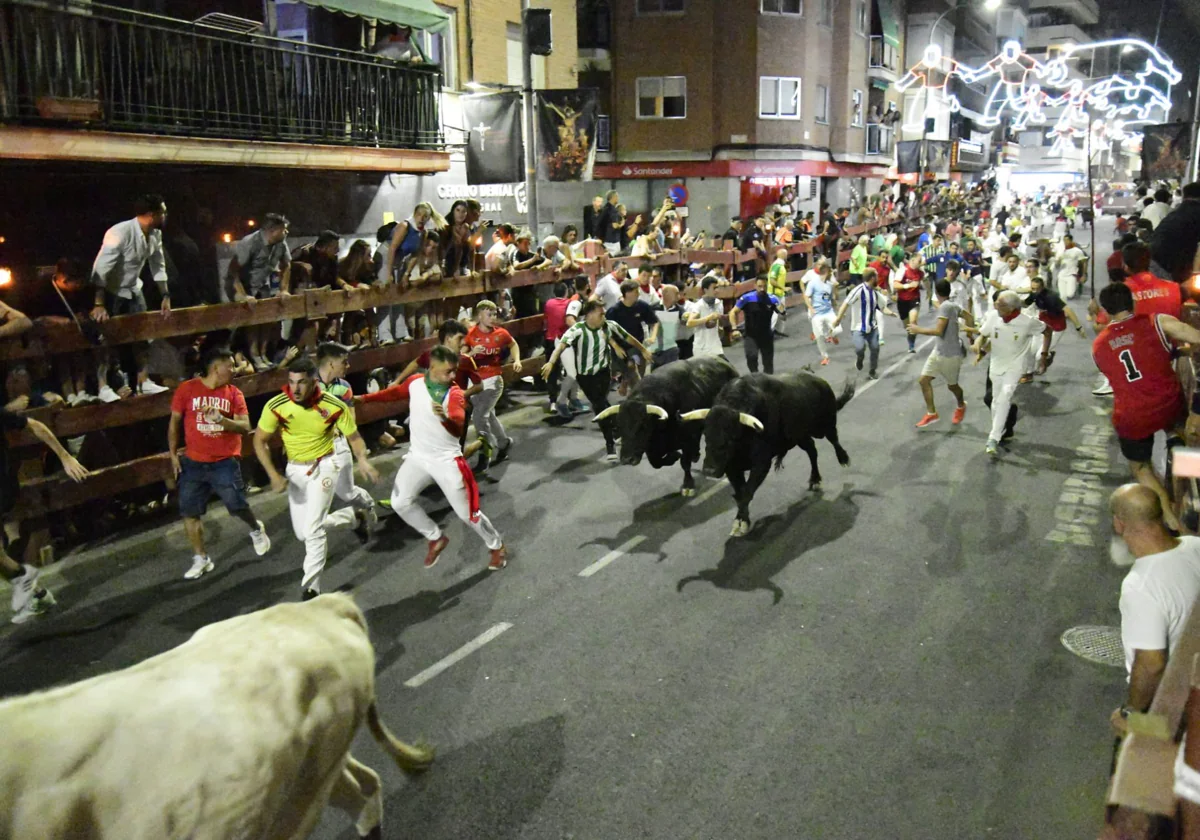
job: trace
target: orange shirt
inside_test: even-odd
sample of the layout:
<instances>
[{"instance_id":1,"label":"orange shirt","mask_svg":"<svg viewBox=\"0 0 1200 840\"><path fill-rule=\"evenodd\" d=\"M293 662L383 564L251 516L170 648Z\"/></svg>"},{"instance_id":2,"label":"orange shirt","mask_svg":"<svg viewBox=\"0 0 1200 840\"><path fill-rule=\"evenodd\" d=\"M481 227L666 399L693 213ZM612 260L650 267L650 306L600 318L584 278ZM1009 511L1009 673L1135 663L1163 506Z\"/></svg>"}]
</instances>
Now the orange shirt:
<instances>
[{"instance_id":1,"label":"orange shirt","mask_svg":"<svg viewBox=\"0 0 1200 840\"><path fill-rule=\"evenodd\" d=\"M479 375L483 380L502 374L501 362L502 352L514 342L513 337L504 328L496 327L484 333L477 324L470 329L464 342L465 347L469 350L476 347L481 349L472 355L477 366Z\"/></svg>"}]
</instances>

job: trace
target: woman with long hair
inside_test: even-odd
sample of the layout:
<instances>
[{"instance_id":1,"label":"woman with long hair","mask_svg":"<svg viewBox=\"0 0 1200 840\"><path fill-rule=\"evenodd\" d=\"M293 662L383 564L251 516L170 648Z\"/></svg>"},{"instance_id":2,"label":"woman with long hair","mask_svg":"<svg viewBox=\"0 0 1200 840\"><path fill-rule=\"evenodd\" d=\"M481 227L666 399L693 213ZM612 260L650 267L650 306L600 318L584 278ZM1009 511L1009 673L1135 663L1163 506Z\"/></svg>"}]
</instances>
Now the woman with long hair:
<instances>
[{"instance_id":1,"label":"woman with long hair","mask_svg":"<svg viewBox=\"0 0 1200 840\"><path fill-rule=\"evenodd\" d=\"M443 261L443 272L445 277L469 277L472 273L472 259L477 249L475 226L481 211L479 203L473 199L461 199L455 201L451 207L446 228L440 232Z\"/></svg>"},{"instance_id":2,"label":"woman with long hair","mask_svg":"<svg viewBox=\"0 0 1200 840\"><path fill-rule=\"evenodd\" d=\"M421 202L415 207L411 216L397 225L393 231L383 271L393 277L403 265L406 259L417 251L420 243L421 235L427 227L433 230L442 231L447 227L447 221L427 202Z\"/></svg>"}]
</instances>

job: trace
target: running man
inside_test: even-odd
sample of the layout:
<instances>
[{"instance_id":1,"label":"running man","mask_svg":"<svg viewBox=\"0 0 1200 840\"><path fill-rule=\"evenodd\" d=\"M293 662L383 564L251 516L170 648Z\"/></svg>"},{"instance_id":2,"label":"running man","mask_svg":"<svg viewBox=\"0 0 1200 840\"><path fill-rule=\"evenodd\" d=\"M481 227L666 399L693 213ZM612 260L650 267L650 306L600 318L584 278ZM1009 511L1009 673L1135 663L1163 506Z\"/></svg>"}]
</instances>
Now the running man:
<instances>
[{"instance_id":1,"label":"running man","mask_svg":"<svg viewBox=\"0 0 1200 840\"><path fill-rule=\"evenodd\" d=\"M480 472L507 459L512 442L496 413L496 405L504 391L501 361L503 350L507 347L511 353L514 372L521 373L520 348L514 337L503 328L496 325L499 315L497 304L484 299L475 306L476 323L469 331L463 343L466 354L476 363L483 388L471 398L475 426L495 457L482 453L476 470Z\"/></svg>"},{"instance_id":2,"label":"running man","mask_svg":"<svg viewBox=\"0 0 1200 840\"><path fill-rule=\"evenodd\" d=\"M611 381L612 356L623 360L627 355L621 344L629 344L646 358L646 348L618 324L606 321L604 305L597 299L591 299L582 304L579 320L569 328L559 341L554 352L541 370L542 379L548 379L566 349L571 348L575 353L578 383L592 405L592 411L597 418L609 407L608 394ZM615 417L606 417L598 420L606 445L605 460L614 464L618 459L614 433Z\"/></svg>"},{"instance_id":3,"label":"running man","mask_svg":"<svg viewBox=\"0 0 1200 840\"><path fill-rule=\"evenodd\" d=\"M838 344L837 335L841 333L841 327L835 327L833 322L835 318L834 307L836 300L836 289L830 278L830 265L826 262L822 262L816 268L816 276L808 282L803 291L805 304L808 310L813 331L821 357L820 365L829 365L828 344Z\"/></svg>"},{"instance_id":4,"label":"running man","mask_svg":"<svg viewBox=\"0 0 1200 840\"><path fill-rule=\"evenodd\" d=\"M466 397L454 381L461 362L458 353L443 344L431 349L429 368L425 374L414 374L400 384L362 397L363 403L408 400L411 446L395 477L390 506L404 521L428 540L428 550L424 562L425 569L433 567L450 540L415 501L430 483L436 482L460 519L481 537L489 550L489 571L501 570L507 565L507 551L500 534L479 508L479 490L474 476L462 452L460 441L466 422Z\"/></svg>"},{"instance_id":5,"label":"running man","mask_svg":"<svg viewBox=\"0 0 1200 840\"><path fill-rule=\"evenodd\" d=\"M892 277L892 287L896 295L896 303L898 316L903 324L916 323L920 313L920 289L924 275L921 268L923 258L921 254L913 254L909 258L903 273ZM907 337L909 354L915 354L915 335L910 333ZM944 272L944 264L939 279Z\"/></svg>"},{"instance_id":6,"label":"running man","mask_svg":"<svg viewBox=\"0 0 1200 840\"><path fill-rule=\"evenodd\" d=\"M1073 311L1058 294L1047 288L1043 278L1039 277L1031 279L1031 294L1024 301L1026 307L1036 307L1039 319L1045 325L1038 350L1037 374L1044 374L1055 358L1057 346L1066 330L1067 322L1071 322L1080 338L1086 338L1083 325Z\"/></svg>"},{"instance_id":7,"label":"running man","mask_svg":"<svg viewBox=\"0 0 1200 840\"><path fill-rule=\"evenodd\" d=\"M864 362L864 355L869 347L870 353L869 379L877 379L877 368L879 352L879 319L877 313L898 317L887 305L887 301L877 288L877 274L873 268L869 267L863 273L863 283L853 288L841 305L832 325L837 328L848 310L852 312L851 331L856 353L856 369L862 371Z\"/></svg>"},{"instance_id":8,"label":"running man","mask_svg":"<svg viewBox=\"0 0 1200 840\"><path fill-rule=\"evenodd\" d=\"M929 335L938 338L925 363L918 381L926 406L926 413L916 424L916 428L923 428L937 422L940 418L936 409L932 385L934 378L940 376L957 401L957 406L952 416L952 425L961 424L967 405L958 380L965 349L959 334L959 317L963 317L968 328L973 326L971 315L958 303L951 300L951 284L948 279L935 281L934 287L937 302L936 321L933 327L923 327L910 323L906 327L909 335Z\"/></svg>"},{"instance_id":9,"label":"running man","mask_svg":"<svg viewBox=\"0 0 1200 840\"><path fill-rule=\"evenodd\" d=\"M265 555L272 545L262 521L256 519L249 505L240 466L243 436L251 431L248 412L243 392L232 384L234 354L228 347L218 347L207 352L203 360L204 375L182 382L173 394L168 431L168 447L174 476L178 483L179 509L193 553L192 565L184 575L184 579L195 580L214 569L214 564L206 549L202 519L211 496L215 494L221 499L230 515L247 525L256 555ZM179 431L182 423L186 452L179 453Z\"/></svg>"},{"instance_id":10,"label":"running man","mask_svg":"<svg viewBox=\"0 0 1200 840\"><path fill-rule=\"evenodd\" d=\"M768 270L767 281L767 292L782 301L786 299L788 291L787 281L788 265L788 250L783 247L776 250L776 258ZM776 313L772 319L772 327L774 335L780 337L788 337L779 327L780 321L786 321L786 316Z\"/></svg>"},{"instance_id":11,"label":"running man","mask_svg":"<svg viewBox=\"0 0 1200 840\"><path fill-rule=\"evenodd\" d=\"M1155 435L1161 430L1170 434L1180 432L1187 415L1183 391L1172 362L1172 352L1177 344L1200 344L1200 331L1169 315L1136 313L1133 293L1125 284L1114 283L1100 291L1099 304L1111 319L1093 342L1093 359L1112 387L1114 399L1112 421L1123 454L1136 481L1155 492L1162 502L1165 523L1178 532L1180 525L1166 490L1153 469L1152 458Z\"/></svg>"},{"instance_id":12,"label":"running man","mask_svg":"<svg viewBox=\"0 0 1200 840\"><path fill-rule=\"evenodd\" d=\"M355 512L356 525L354 530L360 541L365 543L378 519L374 500L368 491L355 485L353 471L353 457L345 436L337 432L334 443L334 457L339 466L338 478L334 488L336 497L352 506ZM324 342L317 348L317 378L324 391L352 407L354 394L350 385L344 378L349 364L349 350L343 346L332 342Z\"/></svg>"},{"instance_id":13,"label":"running man","mask_svg":"<svg viewBox=\"0 0 1200 840\"><path fill-rule=\"evenodd\" d=\"M774 374L774 334L772 330L772 321L775 315L784 313L784 308L780 299L766 292L766 280L760 277L756 280L755 289L742 295L736 302L730 314L731 325L736 329L735 313L741 313L743 322L742 329L744 336L743 344L746 361L750 372L758 372L760 353L762 358L763 373Z\"/></svg>"},{"instance_id":14,"label":"running man","mask_svg":"<svg viewBox=\"0 0 1200 840\"><path fill-rule=\"evenodd\" d=\"M271 399L264 408L254 438L255 454L269 478L273 492L287 493L294 534L306 545L301 586L303 600L309 600L320 595L320 576L327 562L327 529L352 525L356 520L354 508L348 507L330 513L341 466L335 456L335 437L339 432L345 436L363 478L372 483L379 481L379 474L369 462L367 448L357 428L353 414L345 403L322 390L316 374L316 365L310 358L293 361L288 368L288 382L282 393ZM275 467L268 444L277 431L281 433L288 463L283 476Z\"/></svg>"},{"instance_id":15,"label":"running man","mask_svg":"<svg viewBox=\"0 0 1200 840\"><path fill-rule=\"evenodd\" d=\"M1031 340L1041 335L1042 322L1022 313L1022 298L1014 291L1005 291L997 295L993 307L980 323L978 336L973 347L976 365L990 349L988 391L984 400L991 410L992 422L985 449L986 453L994 458L999 455L999 444L1013 435L1017 414L1013 399L1025 371Z\"/></svg>"}]
</instances>

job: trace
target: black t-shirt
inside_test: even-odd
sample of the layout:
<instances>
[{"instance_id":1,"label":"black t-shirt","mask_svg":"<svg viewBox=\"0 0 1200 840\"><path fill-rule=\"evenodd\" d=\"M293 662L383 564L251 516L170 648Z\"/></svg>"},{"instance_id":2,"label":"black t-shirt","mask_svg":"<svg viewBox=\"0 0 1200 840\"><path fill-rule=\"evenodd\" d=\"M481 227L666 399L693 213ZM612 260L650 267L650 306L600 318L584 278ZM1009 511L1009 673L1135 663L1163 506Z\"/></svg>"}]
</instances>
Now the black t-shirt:
<instances>
[{"instance_id":1,"label":"black t-shirt","mask_svg":"<svg viewBox=\"0 0 1200 840\"><path fill-rule=\"evenodd\" d=\"M1061 317L1064 313L1065 303L1058 294L1052 290L1043 288L1041 292L1029 295L1025 300L1025 306L1036 305L1039 311L1045 312L1054 317Z\"/></svg>"},{"instance_id":2,"label":"black t-shirt","mask_svg":"<svg viewBox=\"0 0 1200 840\"><path fill-rule=\"evenodd\" d=\"M300 262L310 265L312 269L312 279L308 287L312 289L329 288L336 286L337 270L337 262L335 258L331 258L317 250L314 243L309 243L294 250L291 255L293 262Z\"/></svg>"},{"instance_id":3,"label":"black t-shirt","mask_svg":"<svg viewBox=\"0 0 1200 840\"><path fill-rule=\"evenodd\" d=\"M742 234L740 249L744 251L754 249L756 243L763 241L763 231L756 225L750 225Z\"/></svg>"},{"instance_id":4,"label":"black t-shirt","mask_svg":"<svg viewBox=\"0 0 1200 840\"><path fill-rule=\"evenodd\" d=\"M1154 260L1176 279L1185 278L1190 269L1197 248L1200 243L1200 200L1190 199L1182 202L1178 208L1168 214L1154 230L1151 239L1151 247Z\"/></svg>"},{"instance_id":5,"label":"black t-shirt","mask_svg":"<svg viewBox=\"0 0 1200 840\"><path fill-rule=\"evenodd\" d=\"M767 292L760 295L757 290L746 293L738 300L737 307L741 309L745 318L744 330L746 334L760 341L771 340L773 333L771 326L772 317L777 308L771 303L770 296Z\"/></svg>"},{"instance_id":6,"label":"black t-shirt","mask_svg":"<svg viewBox=\"0 0 1200 840\"><path fill-rule=\"evenodd\" d=\"M600 215L601 240L605 243L621 243L623 226L616 227L612 226L622 221L615 205L606 204Z\"/></svg>"},{"instance_id":7,"label":"black t-shirt","mask_svg":"<svg viewBox=\"0 0 1200 840\"><path fill-rule=\"evenodd\" d=\"M623 302L619 302L608 310L606 317L625 329L629 334L639 341L645 341L645 326L653 326L658 323L656 315L650 305L644 301L638 300L631 306L626 306Z\"/></svg>"},{"instance_id":8,"label":"black t-shirt","mask_svg":"<svg viewBox=\"0 0 1200 840\"><path fill-rule=\"evenodd\" d=\"M734 243L735 247L740 243L741 235L736 229L731 226L722 236L722 244L727 241Z\"/></svg>"},{"instance_id":9,"label":"black t-shirt","mask_svg":"<svg viewBox=\"0 0 1200 840\"><path fill-rule=\"evenodd\" d=\"M31 318L43 316L53 316L69 318L70 314L55 291L53 277L39 277L19 287L14 298L4 301ZM74 289L63 289L63 295L80 320L86 320L94 302L94 288L84 283L78 283Z\"/></svg>"},{"instance_id":10,"label":"black t-shirt","mask_svg":"<svg viewBox=\"0 0 1200 840\"><path fill-rule=\"evenodd\" d=\"M7 513L15 506L19 493L19 485L16 473L11 467L9 460L8 442L4 432L24 430L29 422L25 416L0 408L0 512Z\"/></svg>"}]
</instances>

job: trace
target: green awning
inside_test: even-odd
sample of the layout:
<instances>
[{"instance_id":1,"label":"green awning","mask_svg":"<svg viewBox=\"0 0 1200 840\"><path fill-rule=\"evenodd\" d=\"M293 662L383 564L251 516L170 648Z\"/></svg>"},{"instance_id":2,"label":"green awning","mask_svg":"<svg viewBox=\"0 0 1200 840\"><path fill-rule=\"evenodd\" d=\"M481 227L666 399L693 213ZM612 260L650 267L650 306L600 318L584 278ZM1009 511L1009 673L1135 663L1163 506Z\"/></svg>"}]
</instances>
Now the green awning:
<instances>
[{"instance_id":1,"label":"green awning","mask_svg":"<svg viewBox=\"0 0 1200 840\"><path fill-rule=\"evenodd\" d=\"M896 0L877 0L884 40L898 48L900 44L901 11L897 9Z\"/></svg>"},{"instance_id":2,"label":"green awning","mask_svg":"<svg viewBox=\"0 0 1200 840\"><path fill-rule=\"evenodd\" d=\"M445 30L449 21L449 15L437 7L433 0L301 0L307 4L346 14L373 19L383 22L425 30L436 33Z\"/></svg>"}]
</instances>

